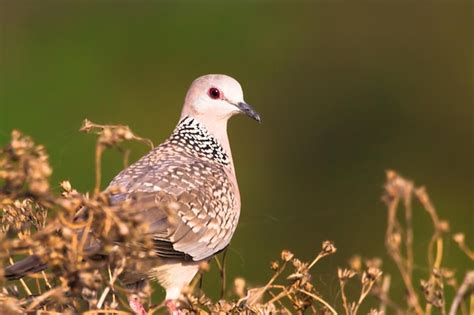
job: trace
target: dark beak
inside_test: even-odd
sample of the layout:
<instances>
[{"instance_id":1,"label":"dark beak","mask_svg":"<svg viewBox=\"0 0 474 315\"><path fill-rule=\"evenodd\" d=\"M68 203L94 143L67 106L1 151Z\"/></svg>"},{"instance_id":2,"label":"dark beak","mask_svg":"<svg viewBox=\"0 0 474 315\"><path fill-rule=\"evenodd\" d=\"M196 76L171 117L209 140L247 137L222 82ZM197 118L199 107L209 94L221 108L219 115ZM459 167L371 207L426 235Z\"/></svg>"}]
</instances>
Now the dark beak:
<instances>
[{"instance_id":1,"label":"dark beak","mask_svg":"<svg viewBox=\"0 0 474 315\"><path fill-rule=\"evenodd\" d=\"M235 105L235 106L240 109L240 111L260 123L261 121L260 115L254 110L252 106L248 104L243 102L240 102Z\"/></svg>"}]
</instances>

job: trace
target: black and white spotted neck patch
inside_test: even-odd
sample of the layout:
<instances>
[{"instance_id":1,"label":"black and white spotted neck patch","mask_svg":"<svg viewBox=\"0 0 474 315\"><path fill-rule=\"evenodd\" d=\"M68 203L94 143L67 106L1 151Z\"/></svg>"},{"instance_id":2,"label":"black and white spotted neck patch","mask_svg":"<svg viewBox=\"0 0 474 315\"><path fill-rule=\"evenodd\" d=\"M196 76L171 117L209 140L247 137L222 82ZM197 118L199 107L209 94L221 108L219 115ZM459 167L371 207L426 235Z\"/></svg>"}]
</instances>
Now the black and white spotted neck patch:
<instances>
[{"instance_id":1,"label":"black and white spotted neck patch","mask_svg":"<svg viewBox=\"0 0 474 315\"><path fill-rule=\"evenodd\" d=\"M186 116L180 121L169 140L173 144L178 145L198 155L219 163L227 166L230 162L229 156L218 142L216 138L212 136L202 124L192 117Z\"/></svg>"}]
</instances>

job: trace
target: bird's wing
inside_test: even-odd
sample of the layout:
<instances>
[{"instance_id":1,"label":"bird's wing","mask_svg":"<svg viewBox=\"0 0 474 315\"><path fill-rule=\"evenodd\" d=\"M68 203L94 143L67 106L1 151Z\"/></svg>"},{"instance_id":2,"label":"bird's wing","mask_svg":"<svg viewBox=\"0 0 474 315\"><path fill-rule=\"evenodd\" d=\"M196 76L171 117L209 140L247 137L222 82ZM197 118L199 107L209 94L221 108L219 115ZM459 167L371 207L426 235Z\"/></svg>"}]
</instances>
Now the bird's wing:
<instances>
[{"instance_id":1,"label":"bird's wing","mask_svg":"<svg viewBox=\"0 0 474 315\"><path fill-rule=\"evenodd\" d=\"M223 168L201 159L189 159L158 163L143 175L135 178L132 183L128 182L127 193L112 197L116 200L131 200L131 207L138 211L142 217L148 224L148 232L152 234L155 240L155 248L158 255L163 258L173 258L190 259L197 261L208 258L225 248L229 243L236 226L239 214L235 207L235 198L232 187Z\"/></svg>"}]
</instances>

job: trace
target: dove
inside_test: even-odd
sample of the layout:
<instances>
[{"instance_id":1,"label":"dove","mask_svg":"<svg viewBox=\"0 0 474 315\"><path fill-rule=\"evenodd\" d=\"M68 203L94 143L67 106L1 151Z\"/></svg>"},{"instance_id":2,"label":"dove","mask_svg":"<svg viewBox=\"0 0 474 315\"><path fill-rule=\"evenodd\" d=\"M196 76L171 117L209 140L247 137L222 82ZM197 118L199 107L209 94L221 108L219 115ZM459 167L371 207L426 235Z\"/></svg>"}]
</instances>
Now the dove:
<instances>
[{"instance_id":1,"label":"dove","mask_svg":"<svg viewBox=\"0 0 474 315\"><path fill-rule=\"evenodd\" d=\"M193 81L186 95L179 120L173 132L164 142L122 171L111 182L108 187L120 187L120 193L111 194L110 201L114 205L126 201L131 202L134 209L139 209L143 219L147 221L147 231L153 238L154 256L145 263L134 265L134 270L126 269L120 280L129 288L139 290L147 281L156 280L166 291L166 303L171 313L179 314L177 301L182 291L196 275L202 262L208 261L228 246L236 229L240 217L241 202L239 189L227 131L227 124L230 118L237 114L244 114L257 121L261 121L260 115L244 100L242 88L238 81L229 76L220 74L211 74L202 76ZM48 267L34 255L5 268L5 278L10 279L17 279L30 273L40 271ZM130 306L136 314L145 315L146 311L135 293L128 295Z\"/></svg>"}]
</instances>

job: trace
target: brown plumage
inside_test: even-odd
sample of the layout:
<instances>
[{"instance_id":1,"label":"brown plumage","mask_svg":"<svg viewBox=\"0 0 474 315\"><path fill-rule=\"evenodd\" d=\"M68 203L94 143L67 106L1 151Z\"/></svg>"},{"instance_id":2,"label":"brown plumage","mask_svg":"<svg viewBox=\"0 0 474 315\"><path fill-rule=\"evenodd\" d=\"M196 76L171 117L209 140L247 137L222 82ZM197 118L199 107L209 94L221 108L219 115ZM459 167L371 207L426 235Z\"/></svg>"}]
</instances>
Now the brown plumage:
<instances>
[{"instance_id":1,"label":"brown plumage","mask_svg":"<svg viewBox=\"0 0 474 315\"><path fill-rule=\"evenodd\" d=\"M238 188L230 177L234 175L228 169L230 162L227 155L212 136L208 134L202 125L191 117L185 117L178 125L175 131L168 140L122 172L111 182L110 186L119 186L125 188L126 193L113 196L113 201L120 201L134 196L134 205L140 205L149 219L150 230L157 242L156 253L163 258L183 258L199 262L210 257L227 246L236 227L239 216ZM171 214L167 213L159 206L164 203L172 204L174 210ZM175 216L170 220L169 215Z\"/></svg>"}]
</instances>

